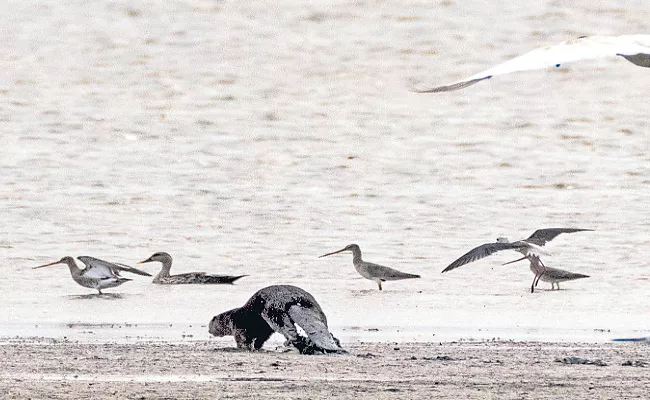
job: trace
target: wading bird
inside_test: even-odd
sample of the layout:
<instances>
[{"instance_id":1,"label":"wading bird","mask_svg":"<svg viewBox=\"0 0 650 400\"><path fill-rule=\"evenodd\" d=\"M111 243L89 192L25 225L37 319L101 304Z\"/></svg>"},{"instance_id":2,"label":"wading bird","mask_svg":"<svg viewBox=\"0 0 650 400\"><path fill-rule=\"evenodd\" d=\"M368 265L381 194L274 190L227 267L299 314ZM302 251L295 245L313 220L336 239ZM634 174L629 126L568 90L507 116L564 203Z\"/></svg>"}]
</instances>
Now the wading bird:
<instances>
[{"instance_id":1,"label":"wading bird","mask_svg":"<svg viewBox=\"0 0 650 400\"><path fill-rule=\"evenodd\" d=\"M548 228L546 229L540 229L536 231L529 237L525 239L513 242L504 237L499 237L495 243L487 243L479 246L471 250L454 261L442 271L442 273L450 271L464 265L483 258L502 250L514 250L519 252L525 256L515 261L519 261L531 255L539 256L541 254L549 254L546 250L542 248L546 243L563 233L571 233L583 231L592 231L591 229L569 228ZM544 264L537 258L541 267L545 268ZM533 292L536 281L534 282L530 292ZM536 274L535 279L539 280L539 274Z\"/></svg>"},{"instance_id":2,"label":"wading bird","mask_svg":"<svg viewBox=\"0 0 650 400\"><path fill-rule=\"evenodd\" d=\"M318 257L320 258L350 250L353 254L353 264L357 272L364 278L377 282L379 290L382 290L382 282L387 281L420 278L420 275L406 273L387 267L363 261L361 251L359 246L355 244L351 244L340 250L325 254Z\"/></svg>"},{"instance_id":3,"label":"wading bird","mask_svg":"<svg viewBox=\"0 0 650 400\"><path fill-rule=\"evenodd\" d=\"M123 271L145 276L151 276L151 274L143 271L123 264L113 263L87 256L81 256L77 258L87 266L81 270L76 264L73 257L66 256L57 261L32 268L36 269L58 264L66 264L69 268L73 280L81 286L98 290L99 294L103 294L101 289L115 287L131 280L120 276L120 272Z\"/></svg>"},{"instance_id":4,"label":"wading bird","mask_svg":"<svg viewBox=\"0 0 650 400\"><path fill-rule=\"evenodd\" d=\"M540 280L546 282L551 283L553 291L557 285L557 290L560 290L559 283L583 278L587 278L590 276L582 274L575 273L560 269L548 267L543 265L539 257L534 255L530 255L501 265L505 265L520 261L524 259L528 259L530 263L530 270L535 274L531 288L531 293L532 293Z\"/></svg>"}]
</instances>

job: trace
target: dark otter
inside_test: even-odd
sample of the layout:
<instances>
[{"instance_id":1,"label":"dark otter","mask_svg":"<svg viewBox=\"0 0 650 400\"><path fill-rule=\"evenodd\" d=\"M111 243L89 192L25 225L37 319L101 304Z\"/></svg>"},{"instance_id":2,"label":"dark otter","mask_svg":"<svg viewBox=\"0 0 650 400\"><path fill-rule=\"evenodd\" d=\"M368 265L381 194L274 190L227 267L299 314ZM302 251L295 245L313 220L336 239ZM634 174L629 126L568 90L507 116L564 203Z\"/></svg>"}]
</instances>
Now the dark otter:
<instances>
[{"instance_id":1,"label":"dark otter","mask_svg":"<svg viewBox=\"0 0 650 400\"><path fill-rule=\"evenodd\" d=\"M275 332L282 334L286 339L285 345L293 345L303 354L326 353L344 353L339 341L329 332L326 317L319 305L311 294L300 288L289 285L274 285L262 289L255 293L242 307L230 310L213 317L209 325L209 332L215 336L234 336L238 348L242 348L250 350L261 348L266 340ZM300 335L296 329L296 325L300 326L308 336L307 338Z\"/></svg>"}]
</instances>

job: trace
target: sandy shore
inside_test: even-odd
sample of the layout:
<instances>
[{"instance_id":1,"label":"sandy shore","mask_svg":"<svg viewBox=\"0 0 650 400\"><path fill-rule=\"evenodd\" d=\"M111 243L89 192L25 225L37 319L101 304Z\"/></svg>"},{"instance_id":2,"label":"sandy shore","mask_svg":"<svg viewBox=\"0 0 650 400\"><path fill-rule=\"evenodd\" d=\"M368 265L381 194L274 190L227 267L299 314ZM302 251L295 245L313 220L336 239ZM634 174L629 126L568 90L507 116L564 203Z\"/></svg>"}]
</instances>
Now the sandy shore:
<instances>
[{"instance_id":1,"label":"sandy shore","mask_svg":"<svg viewBox=\"0 0 650 400\"><path fill-rule=\"evenodd\" d=\"M49 340L20 340L7 341L0 348L0 392L5 394L5 399L68 399L91 398L150 399L264 398L269 399L305 398L320 399L333 397L390 399L395 398L426 399L433 398L509 399L522 398L645 398L650 380L644 366L650 366L649 346L630 344L614 344L510 342L399 343L349 344L350 356L303 356L290 352L270 351L248 353L235 350L222 341L204 341L188 343L83 344ZM569 357L577 357L604 365L570 365L556 361Z\"/></svg>"}]
</instances>

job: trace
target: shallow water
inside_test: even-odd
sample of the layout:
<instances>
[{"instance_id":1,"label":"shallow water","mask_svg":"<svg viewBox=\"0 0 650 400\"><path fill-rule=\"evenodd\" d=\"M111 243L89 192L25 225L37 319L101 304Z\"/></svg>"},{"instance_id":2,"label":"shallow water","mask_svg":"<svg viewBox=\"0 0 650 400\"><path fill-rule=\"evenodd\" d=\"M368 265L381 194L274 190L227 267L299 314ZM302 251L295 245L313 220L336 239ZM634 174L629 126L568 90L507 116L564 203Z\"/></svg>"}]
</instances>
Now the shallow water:
<instances>
[{"instance_id":1,"label":"shallow water","mask_svg":"<svg viewBox=\"0 0 650 400\"><path fill-rule=\"evenodd\" d=\"M644 33L650 10L645 1L634 1L624 10L614 2L553 2L535 6L493 2L476 4L355 2L274 2L275 6L191 1L169 4L130 2L44 2L15 4L1 36L4 44L0 82L0 269L0 321L4 321L3 336L66 336L77 331L56 330L69 324L153 324L143 337L179 339L178 334L161 334L166 324L189 327L183 332L201 340L209 336L204 326L215 313L240 305L261 286L283 283L299 285L314 294L329 317L333 332L351 340L431 340L484 337L581 340L647 332L650 237L650 142L647 129L649 71L620 60L605 60L496 78L456 93L418 96L407 89L445 83L541 45L584 34ZM173 272L203 271L251 275L230 286L155 286L142 276L108 292L123 294L121 298L78 298L92 292L73 283L64 265L33 271L29 268L70 255L87 255L132 264L157 251L167 251L175 257ZM439 271L467 250L502 235L524 239L537 228L562 226L596 229L592 232L562 235L548 245L547 265L590 275L588 279L562 284L563 291L528 293L532 275L524 263L500 267L518 255L502 253L442 275ZM354 272L349 254L315 258L353 242L361 245L365 259L423 276L419 280L386 283L382 292ZM103 328L101 338L124 339L128 334L114 336ZM492 25L496 14L503 24Z\"/></svg>"}]
</instances>

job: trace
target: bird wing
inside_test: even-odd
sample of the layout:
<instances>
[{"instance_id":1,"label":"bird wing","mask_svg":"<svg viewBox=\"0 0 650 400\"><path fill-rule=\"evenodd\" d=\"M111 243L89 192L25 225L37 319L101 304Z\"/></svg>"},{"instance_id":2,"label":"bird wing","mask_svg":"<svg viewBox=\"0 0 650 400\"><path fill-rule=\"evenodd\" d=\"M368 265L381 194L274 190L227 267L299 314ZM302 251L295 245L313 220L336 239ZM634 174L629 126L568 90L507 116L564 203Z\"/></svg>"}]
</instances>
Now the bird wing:
<instances>
[{"instance_id":1,"label":"bird wing","mask_svg":"<svg viewBox=\"0 0 650 400\"><path fill-rule=\"evenodd\" d=\"M108 262L91 257L87 256L81 256L77 258L87 266L81 273L81 275L89 278L100 279L105 279L110 278L119 277L119 273L110 266L114 264Z\"/></svg>"},{"instance_id":2,"label":"bird wing","mask_svg":"<svg viewBox=\"0 0 650 400\"><path fill-rule=\"evenodd\" d=\"M407 273L388 267L372 263L365 262L365 266L369 274L373 276L382 280L396 280L412 278L419 278L420 276L418 275Z\"/></svg>"},{"instance_id":3,"label":"bird wing","mask_svg":"<svg viewBox=\"0 0 650 400\"><path fill-rule=\"evenodd\" d=\"M206 275L206 272L188 272L190 273L186 273L171 275L173 277L185 278L189 278L198 276L202 276Z\"/></svg>"},{"instance_id":4,"label":"bird wing","mask_svg":"<svg viewBox=\"0 0 650 400\"><path fill-rule=\"evenodd\" d=\"M441 272L445 273L461 266L483 258L501 250L514 249L519 249L523 248L522 243L518 242L508 243L502 243L499 242L495 243L489 243L481 245L471 250L454 261Z\"/></svg>"},{"instance_id":5,"label":"bird wing","mask_svg":"<svg viewBox=\"0 0 650 400\"><path fill-rule=\"evenodd\" d=\"M177 278L180 280L184 280L188 283L220 284L227 284L232 283L237 280L248 275L233 276L225 275L208 275L204 272L195 272L191 273L186 273L175 275L173 275L169 278Z\"/></svg>"},{"instance_id":6,"label":"bird wing","mask_svg":"<svg viewBox=\"0 0 650 400\"><path fill-rule=\"evenodd\" d=\"M543 246L549 241L550 241L559 235L563 233L571 233L583 231L594 231L590 229L570 228L547 228L537 230L529 237L524 241L534 244L538 246Z\"/></svg>"},{"instance_id":7,"label":"bird wing","mask_svg":"<svg viewBox=\"0 0 650 400\"><path fill-rule=\"evenodd\" d=\"M131 273L144 276L152 276L152 275L142 270L132 267L131 266L119 263L115 263L115 264L120 271L130 272Z\"/></svg>"},{"instance_id":8,"label":"bird wing","mask_svg":"<svg viewBox=\"0 0 650 400\"><path fill-rule=\"evenodd\" d=\"M319 310L315 308L309 308L298 305L294 305L289 308L288 313L292 321L303 329L310 339L320 348L331 351L339 351L343 350L336 342L328 329L326 320L323 313Z\"/></svg>"},{"instance_id":9,"label":"bird wing","mask_svg":"<svg viewBox=\"0 0 650 400\"><path fill-rule=\"evenodd\" d=\"M416 91L422 93L429 93L446 92L461 89L494 76L520 71L533 70L559 66L563 64L583 60L622 56L627 57L650 53L650 35L624 35L622 36L591 36L568 40L555 45L549 45L538 48L459 81L443 86ZM638 65L645 66L640 63L630 60Z\"/></svg>"},{"instance_id":10,"label":"bird wing","mask_svg":"<svg viewBox=\"0 0 650 400\"><path fill-rule=\"evenodd\" d=\"M88 274L92 272L90 271L95 269L97 274L103 274L103 276L119 276L119 271L124 271L144 276L151 276L151 274L124 264L110 262L88 256L76 257L88 267L85 269L89 271L84 273L85 276L89 276Z\"/></svg>"},{"instance_id":11,"label":"bird wing","mask_svg":"<svg viewBox=\"0 0 650 400\"><path fill-rule=\"evenodd\" d=\"M233 276L225 275L204 275L201 277L204 283L225 284L230 284L241 278L248 276L246 275Z\"/></svg>"}]
</instances>

